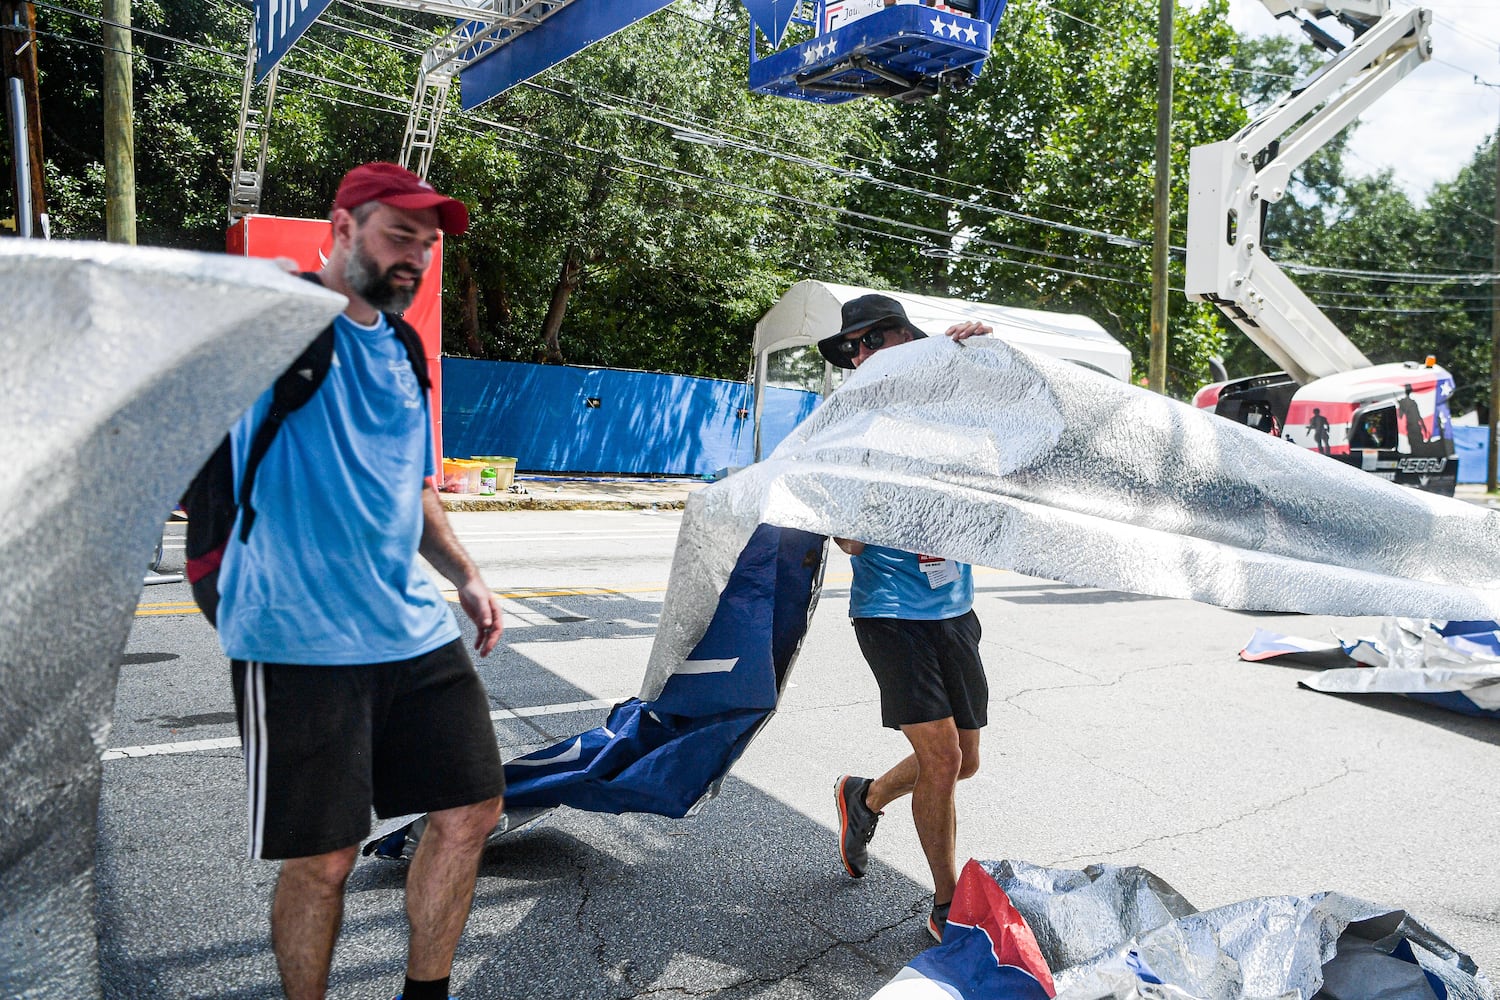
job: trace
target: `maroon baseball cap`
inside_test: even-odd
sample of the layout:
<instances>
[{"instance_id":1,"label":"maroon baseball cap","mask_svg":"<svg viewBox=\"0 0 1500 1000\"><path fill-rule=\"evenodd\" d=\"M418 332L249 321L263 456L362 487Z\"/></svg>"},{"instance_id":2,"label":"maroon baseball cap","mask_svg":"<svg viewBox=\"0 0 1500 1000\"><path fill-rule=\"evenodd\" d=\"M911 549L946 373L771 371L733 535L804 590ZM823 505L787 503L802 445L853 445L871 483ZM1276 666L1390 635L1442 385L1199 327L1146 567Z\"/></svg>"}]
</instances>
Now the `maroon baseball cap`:
<instances>
[{"instance_id":1,"label":"maroon baseball cap","mask_svg":"<svg viewBox=\"0 0 1500 1000\"><path fill-rule=\"evenodd\" d=\"M372 162L353 168L342 179L334 203L334 209L351 210L361 205L374 201L402 209L418 210L437 208L441 227L445 234L455 236L463 234L469 228L468 212L464 202L440 194L426 181L399 165L387 162Z\"/></svg>"}]
</instances>

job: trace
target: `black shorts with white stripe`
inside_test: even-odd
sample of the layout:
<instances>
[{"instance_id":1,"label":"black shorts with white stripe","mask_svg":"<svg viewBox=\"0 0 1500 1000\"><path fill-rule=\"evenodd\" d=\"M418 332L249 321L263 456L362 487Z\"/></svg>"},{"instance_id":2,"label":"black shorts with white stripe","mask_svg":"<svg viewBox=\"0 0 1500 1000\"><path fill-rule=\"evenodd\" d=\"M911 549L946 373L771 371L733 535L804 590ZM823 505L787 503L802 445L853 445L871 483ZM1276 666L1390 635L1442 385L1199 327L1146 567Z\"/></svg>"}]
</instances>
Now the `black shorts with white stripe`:
<instances>
[{"instance_id":1,"label":"black shorts with white stripe","mask_svg":"<svg viewBox=\"0 0 1500 1000\"><path fill-rule=\"evenodd\" d=\"M231 673L248 778L250 857L280 859L324 854L357 844L371 831L371 808L382 818L443 810L482 802L504 794L504 778L486 692L460 639L425 654L403 661L352 666L302 665L231 661Z\"/></svg>"}]
</instances>

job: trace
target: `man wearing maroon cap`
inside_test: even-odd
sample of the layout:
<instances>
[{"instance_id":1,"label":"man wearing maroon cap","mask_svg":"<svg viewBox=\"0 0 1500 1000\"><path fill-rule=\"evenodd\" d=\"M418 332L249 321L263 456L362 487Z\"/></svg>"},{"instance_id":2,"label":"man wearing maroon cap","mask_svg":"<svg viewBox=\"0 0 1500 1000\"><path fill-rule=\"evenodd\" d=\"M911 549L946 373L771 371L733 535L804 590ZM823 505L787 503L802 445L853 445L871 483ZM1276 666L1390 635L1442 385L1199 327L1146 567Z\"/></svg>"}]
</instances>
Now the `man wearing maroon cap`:
<instances>
[{"instance_id":1,"label":"man wearing maroon cap","mask_svg":"<svg viewBox=\"0 0 1500 1000\"><path fill-rule=\"evenodd\" d=\"M237 488L260 428L282 421L257 465L250 494L254 531L237 522L219 568L217 628L229 658L248 776L251 857L283 860L270 912L272 943L288 1000L322 999L342 918L344 888L374 810L383 817L427 812L428 822L408 873L406 906L410 928L404 1000L446 1000L454 951L469 912L482 845L500 816L504 783L487 697L448 603L415 559L419 553L455 586L460 604L478 630L474 648L487 656L502 635L500 605L456 539L431 483L435 462L421 353L399 313L411 304L440 234L458 235L467 228L467 209L394 163L358 166L344 177L331 213L333 248L316 279L349 299L333 326L333 354L325 375L307 404L282 415L269 389L230 433Z\"/></svg>"}]
</instances>

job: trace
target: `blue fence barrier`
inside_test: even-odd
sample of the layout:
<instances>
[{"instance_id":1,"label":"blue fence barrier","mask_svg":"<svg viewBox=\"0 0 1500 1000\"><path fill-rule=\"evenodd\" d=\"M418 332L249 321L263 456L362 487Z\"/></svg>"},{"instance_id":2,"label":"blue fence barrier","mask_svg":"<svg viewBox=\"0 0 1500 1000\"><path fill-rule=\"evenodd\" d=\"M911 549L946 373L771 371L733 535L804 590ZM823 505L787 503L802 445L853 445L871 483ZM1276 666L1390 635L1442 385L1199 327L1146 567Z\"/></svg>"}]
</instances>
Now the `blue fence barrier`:
<instances>
[{"instance_id":1,"label":"blue fence barrier","mask_svg":"<svg viewBox=\"0 0 1500 1000\"><path fill-rule=\"evenodd\" d=\"M1489 426L1465 426L1457 425L1452 427L1455 447L1455 456L1459 459L1458 474L1458 483L1484 483L1487 478L1487 471L1489 436Z\"/></svg>"},{"instance_id":2,"label":"blue fence barrier","mask_svg":"<svg viewBox=\"0 0 1500 1000\"><path fill-rule=\"evenodd\" d=\"M706 475L724 467L750 464L753 454L752 392L746 384L714 379L619 370L446 358L442 359L442 406L444 449L447 456L514 455L521 471L687 475ZM816 407L818 396L808 391L767 388L762 420L762 454L769 451Z\"/></svg>"}]
</instances>

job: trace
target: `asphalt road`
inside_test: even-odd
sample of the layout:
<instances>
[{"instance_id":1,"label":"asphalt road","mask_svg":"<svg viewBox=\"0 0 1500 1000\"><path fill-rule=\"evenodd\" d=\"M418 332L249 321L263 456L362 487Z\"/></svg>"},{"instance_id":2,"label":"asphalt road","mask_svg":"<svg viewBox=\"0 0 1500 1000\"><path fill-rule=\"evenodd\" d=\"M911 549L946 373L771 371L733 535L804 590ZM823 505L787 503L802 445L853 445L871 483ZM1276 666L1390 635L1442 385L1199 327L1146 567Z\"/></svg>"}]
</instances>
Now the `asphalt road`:
<instances>
[{"instance_id":1,"label":"asphalt road","mask_svg":"<svg viewBox=\"0 0 1500 1000\"><path fill-rule=\"evenodd\" d=\"M984 569L975 576L992 697L980 773L960 787L960 855L1054 865L1143 864L1203 909L1256 895L1336 890L1410 910L1495 975L1500 963L1500 727L1394 697L1338 698L1298 689L1299 669L1238 662L1235 655L1257 626L1317 638L1371 632L1372 621L1236 613L1194 604L1079 589ZM689 821L560 811L487 855L453 979L456 996L479 998L768 997L867 998L928 942L923 925L932 890L906 809L890 808L873 843L870 874L851 881L837 860L831 785L840 772L875 773L903 755L901 736L879 729L877 692L847 623L848 562L835 552L818 610L781 708L725 782L723 794ZM185 585L147 587L122 666L110 747L104 767L98 870L102 957L110 999L278 996L265 915L275 864L246 860L243 780L225 666L210 628L188 608ZM496 710L501 753L511 757L599 724L612 701L636 693L660 608L680 512L458 513L453 521L509 610L505 646L480 666ZM363 859L352 878L330 996L387 1000L400 988L404 946L400 864Z\"/></svg>"}]
</instances>

